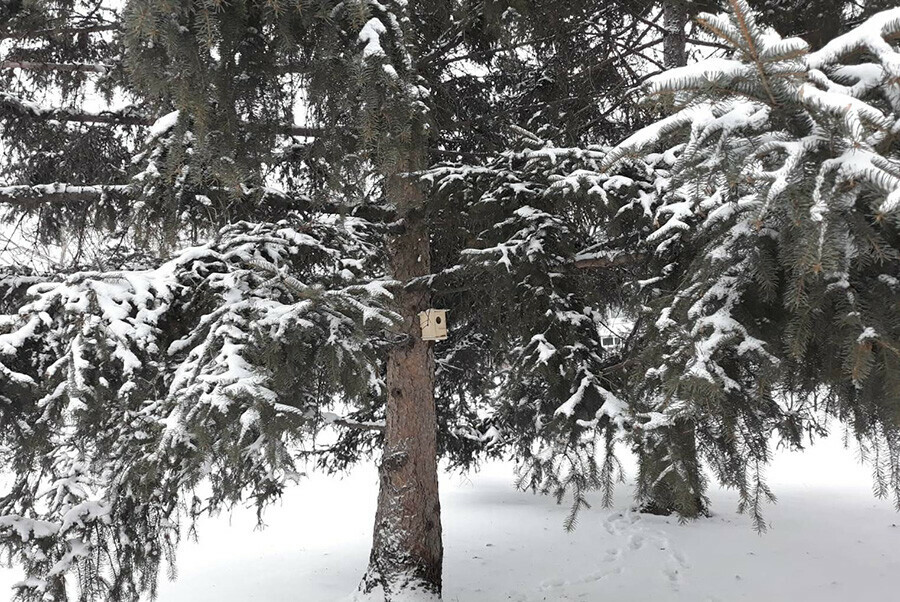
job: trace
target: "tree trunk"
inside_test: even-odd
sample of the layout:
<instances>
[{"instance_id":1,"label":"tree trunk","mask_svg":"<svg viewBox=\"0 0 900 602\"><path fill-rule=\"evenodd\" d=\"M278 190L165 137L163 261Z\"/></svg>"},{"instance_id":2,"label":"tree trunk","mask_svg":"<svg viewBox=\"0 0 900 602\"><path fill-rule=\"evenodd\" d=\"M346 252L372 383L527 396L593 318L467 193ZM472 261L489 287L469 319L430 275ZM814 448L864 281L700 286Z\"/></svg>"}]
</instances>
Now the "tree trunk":
<instances>
[{"instance_id":1,"label":"tree trunk","mask_svg":"<svg viewBox=\"0 0 900 602\"><path fill-rule=\"evenodd\" d=\"M693 421L679 418L672 427L660 431L658 441L644 440L638 447L640 469L637 499L640 512L664 515L676 513L686 518L693 518L708 515L708 503L704 495L705 485L697 452L696 435ZM685 29L688 22L687 6L683 0L669 0L664 8L664 26L668 33L664 40L664 60L666 69L687 65L687 38ZM671 470L676 463L681 469Z\"/></svg>"},{"instance_id":2,"label":"tree trunk","mask_svg":"<svg viewBox=\"0 0 900 602\"><path fill-rule=\"evenodd\" d=\"M396 298L396 308L402 317L402 334L407 337L390 351L387 364L387 380L386 423L383 456L379 469L380 487L369 567L359 588L377 600L440 600L443 556L437 471L436 412L433 392L434 382L434 363L432 343L422 340L417 313L429 308L430 294L420 289L410 291L401 289ZM430 252L429 237L422 210L423 198L420 188L408 179L395 174L387 178L386 193L395 204L404 227L390 242L389 251L393 277L402 283L430 273ZM423 163L420 154L414 153L406 164L399 166L397 173L417 170Z\"/></svg>"},{"instance_id":3,"label":"tree trunk","mask_svg":"<svg viewBox=\"0 0 900 602\"><path fill-rule=\"evenodd\" d=\"M810 6L812 14L808 14L807 22L799 25L798 30L807 32L803 36L810 45L813 50L817 50L842 33L843 18L842 14L846 4L845 0L820 0Z\"/></svg>"},{"instance_id":4,"label":"tree trunk","mask_svg":"<svg viewBox=\"0 0 900 602\"><path fill-rule=\"evenodd\" d=\"M696 431L692 420L677 418L674 424L647 435L638 445L639 472L636 498L640 512L658 515L670 515L674 513L684 518L691 519L708 515L708 501L705 495L706 481L703 475L697 448Z\"/></svg>"},{"instance_id":5,"label":"tree trunk","mask_svg":"<svg viewBox=\"0 0 900 602\"><path fill-rule=\"evenodd\" d=\"M685 30L688 20L687 10L683 0L669 0L664 7L664 26L667 31L664 41L664 63L666 68L680 67L687 65L686 41L687 37Z\"/></svg>"}]
</instances>

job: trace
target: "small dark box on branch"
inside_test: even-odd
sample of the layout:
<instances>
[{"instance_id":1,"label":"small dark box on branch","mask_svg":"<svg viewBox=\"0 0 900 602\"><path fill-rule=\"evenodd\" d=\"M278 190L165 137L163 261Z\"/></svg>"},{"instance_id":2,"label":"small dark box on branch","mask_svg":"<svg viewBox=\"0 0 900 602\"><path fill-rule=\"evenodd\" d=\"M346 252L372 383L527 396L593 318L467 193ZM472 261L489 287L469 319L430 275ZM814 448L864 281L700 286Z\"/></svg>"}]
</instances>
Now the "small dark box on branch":
<instances>
[{"instance_id":1,"label":"small dark box on branch","mask_svg":"<svg viewBox=\"0 0 900 602\"><path fill-rule=\"evenodd\" d=\"M447 324L446 315L448 310L440 309L428 309L418 314L422 331L422 339L428 341L436 341L448 338Z\"/></svg>"}]
</instances>

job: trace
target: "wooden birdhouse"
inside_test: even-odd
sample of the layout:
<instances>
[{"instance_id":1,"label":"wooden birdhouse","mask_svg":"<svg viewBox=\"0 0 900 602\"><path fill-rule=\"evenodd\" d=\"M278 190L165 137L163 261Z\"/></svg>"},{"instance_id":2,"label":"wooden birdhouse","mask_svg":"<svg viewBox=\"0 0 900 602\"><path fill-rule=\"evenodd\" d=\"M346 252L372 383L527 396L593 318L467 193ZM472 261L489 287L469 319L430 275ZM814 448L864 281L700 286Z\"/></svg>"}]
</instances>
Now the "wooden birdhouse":
<instances>
[{"instance_id":1,"label":"wooden birdhouse","mask_svg":"<svg viewBox=\"0 0 900 602\"><path fill-rule=\"evenodd\" d=\"M428 341L436 341L448 338L447 324L446 315L448 310L440 309L428 309L418 314L422 331L422 339Z\"/></svg>"}]
</instances>

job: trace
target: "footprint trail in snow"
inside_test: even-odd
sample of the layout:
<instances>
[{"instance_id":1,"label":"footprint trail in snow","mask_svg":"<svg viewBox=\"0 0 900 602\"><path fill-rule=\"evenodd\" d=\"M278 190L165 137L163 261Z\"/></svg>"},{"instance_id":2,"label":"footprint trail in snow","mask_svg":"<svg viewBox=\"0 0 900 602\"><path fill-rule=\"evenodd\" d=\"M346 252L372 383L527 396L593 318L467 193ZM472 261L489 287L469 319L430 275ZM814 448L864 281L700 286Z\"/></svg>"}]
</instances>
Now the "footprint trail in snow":
<instances>
[{"instance_id":1,"label":"footprint trail in snow","mask_svg":"<svg viewBox=\"0 0 900 602\"><path fill-rule=\"evenodd\" d=\"M685 581L690 565L685 554L673 547L665 532L657 528L648 520L635 512L613 512L603 520L604 539L605 550L598 555L596 570L570 577L558 577L545 580L541 584L535 600L582 600L614 590L616 578L630 572L638 571L646 574L649 581L654 581L661 590L677 594Z\"/></svg>"}]
</instances>

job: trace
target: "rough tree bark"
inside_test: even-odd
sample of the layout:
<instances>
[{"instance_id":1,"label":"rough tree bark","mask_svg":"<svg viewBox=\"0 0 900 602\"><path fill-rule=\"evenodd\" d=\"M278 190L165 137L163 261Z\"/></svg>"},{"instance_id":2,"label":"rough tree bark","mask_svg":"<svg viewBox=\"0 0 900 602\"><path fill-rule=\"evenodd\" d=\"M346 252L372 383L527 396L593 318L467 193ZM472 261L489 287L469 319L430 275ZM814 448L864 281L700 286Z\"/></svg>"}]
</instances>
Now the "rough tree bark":
<instances>
[{"instance_id":1,"label":"rough tree bark","mask_svg":"<svg viewBox=\"0 0 900 602\"><path fill-rule=\"evenodd\" d=\"M436 412L433 392L434 380L433 344L422 340L417 314L429 307L430 294L418 287L415 291L401 289L396 299L396 307L402 317L402 333L406 339L391 349L387 364L387 400L383 456L379 469L380 485L369 568L359 587L364 594L376 595L378 600L440 600L443 554L437 472ZM396 207L404 229L390 240L389 251L393 277L402 283L430 273L430 249L428 232L423 216L423 197L418 185L399 174L419 169L423 164L424 152L415 152L387 179L385 191Z\"/></svg>"},{"instance_id":2,"label":"rough tree bark","mask_svg":"<svg viewBox=\"0 0 900 602\"><path fill-rule=\"evenodd\" d=\"M693 420L677 419L673 425L659 429L640 444L638 450L640 467L638 479L637 500L641 512L659 515L669 515L676 513L683 518L696 518L708 515L708 502L704 494L706 484L702 474L697 447L696 430Z\"/></svg>"},{"instance_id":3,"label":"rough tree bark","mask_svg":"<svg viewBox=\"0 0 900 602\"><path fill-rule=\"evenodd\" d=\"M685 517L692 518L708 515L707 501L704 495L704 483L700 470L694 422L686 419L677 419L673 425L658 435L662 440L653 445L646 441L637 448L641 470L637 496L640 512L661 515L670 515L676 512ZM663 41L665 68L681 67L687 64L687 39L686 28L689 18L686 0L669 0L664 7L664 27L668 31ZM686 467L697 468L684 472L668 469L674 461L673 454Z\"/></svg>"},{"instance_id":4,"label":"rough tree bark","mask_svg":"<svg viewBox=\"0 0 900 602\"><path fill-rule=\"evenodd\" d=\"M664 39L664 64L667 69L687 65L686 42L687 38L685 29L688 21L687 8L682 0L670 0L664 7L664 27L667 32Z\"/></svg>"}]
</instances>

